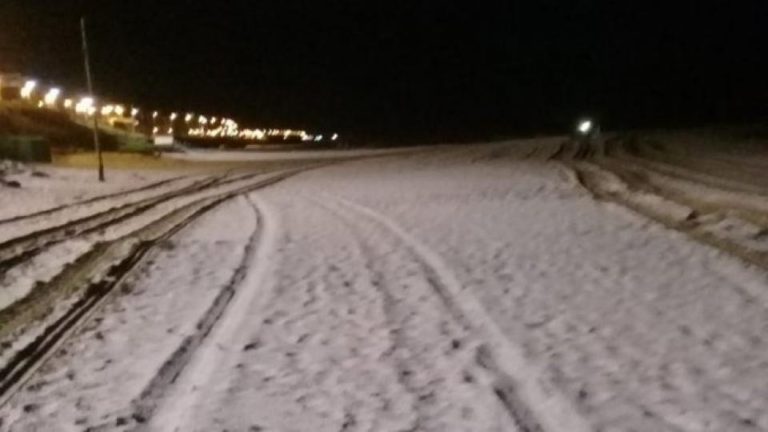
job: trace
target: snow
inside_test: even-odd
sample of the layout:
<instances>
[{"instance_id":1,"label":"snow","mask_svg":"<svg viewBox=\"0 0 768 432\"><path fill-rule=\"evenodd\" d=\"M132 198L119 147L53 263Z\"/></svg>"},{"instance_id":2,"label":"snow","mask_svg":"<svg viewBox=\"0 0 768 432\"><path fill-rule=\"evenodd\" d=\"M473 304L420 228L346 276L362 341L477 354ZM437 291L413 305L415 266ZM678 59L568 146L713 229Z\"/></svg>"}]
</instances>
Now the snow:
<instances>
[{"instance_id":1,"label":"snow","mask_svg":"<svg viewBox=\"0 0 768 432\"><path fill-rule=\"evenodd\" d=\"M97 181L95 171L37 165L18 174L6 176L7 180L18 180L21 184L21 188L0 187L0 220L45 210L62 205L99 196L137 188L178 175L168 172L154 172L124 171L118 170L110 171L108 182L101 183ZM44 173L44 177L32 175L33 172Z\"/></svg>"},{"instance_id":2,"label":"snow","mask_svg":"<svg viewBox=\"0 0 768 432\"><path fill-rule=\"evenodd\" d=\"M163 157L175 159L198 161L261 161L330 159L388 155L392 154L405 153L426 149L422 147L406 147L401 148L361 149L339 150L305 150L283 151L244 151L192 150L175 153L165 153Z\"/></svg>"},{"instance_id":3,"label":"snow","mask_svg":"<svg viewBox=\"0 0 768 432\"><path fill-rule=\"evenodd\" d=\"M534 140L439 149L345 163L311 171L225 204L175 236L170 244L155 251L98 314L0 413L7 431L46 430L249 431L595 431L768 431L768 274L614 204L594 200L563 165L542 159L555 151L555 141ZM205 320L217 299L231 287L235 293L208 334Z\"/></svg>"}]
</instances>

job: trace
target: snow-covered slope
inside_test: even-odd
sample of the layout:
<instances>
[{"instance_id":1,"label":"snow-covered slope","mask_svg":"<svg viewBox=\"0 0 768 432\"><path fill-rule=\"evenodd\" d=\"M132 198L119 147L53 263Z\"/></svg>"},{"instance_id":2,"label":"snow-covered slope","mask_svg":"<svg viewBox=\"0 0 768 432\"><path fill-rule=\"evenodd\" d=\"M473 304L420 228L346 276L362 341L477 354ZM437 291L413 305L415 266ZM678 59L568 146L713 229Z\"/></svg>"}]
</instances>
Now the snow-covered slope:
<instances>
[{"instance_id":1,"label":"snow-covered slope","mask_svg":"<svg viewBox=\"0 0 768 432\"><path fill-rule=\"evenodd\" d=\"M227 205L181 232L167 249L152 256L117 298L0 412L6 430L64 430L263 431L745 431L768 430L768 280L764 273L612 204L595 201L564 166L544 159L556 150L556 142L532 141L454 148L347 163L308 172ZM235 293L218 315L217 299L230 287Z\"/></svg>"}]
</instances>

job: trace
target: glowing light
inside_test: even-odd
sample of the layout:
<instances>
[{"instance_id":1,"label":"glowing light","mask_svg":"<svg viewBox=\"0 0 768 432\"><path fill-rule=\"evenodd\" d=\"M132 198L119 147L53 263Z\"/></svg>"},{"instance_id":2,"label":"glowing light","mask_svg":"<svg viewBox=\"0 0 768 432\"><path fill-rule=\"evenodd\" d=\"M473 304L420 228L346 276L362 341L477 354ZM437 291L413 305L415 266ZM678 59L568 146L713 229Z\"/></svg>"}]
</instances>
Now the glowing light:
<instances>
[{"instance_id":1,"label":"glowing light","mask_svg":"<svg viewBox=\"0 0 768 432\"><path fill-rule=\"evenodd\" d=\"M171 113L169 117L171 121L175 121L178 115L176 115L178 114L174 112L172 113Z\"/></svg>"},{"instance_id":2,"label":"glowing light","mask_svg":"<svg viewBox=\"0 0 768 432\"><path fill-rule=\"evenodd\" d=\"M217 122L217 117L212 117L211 120L211 124L216 124Z\"/></svg>"},{"instance_id":3,"label":"glowing light","mask_svg":"<svg viewBox=\"0 0 768 432\"><path fill-rule=\"evenodd\" d=\"M187 122L187 123L191 122L194 117L195 116L191 113L187 113L185 117L185 122Z\"/></svg>"},{"instance_id":4,"label":"glowing light","mask_svg":"<svg viewBox=\"0 0 768 432\"><path fill-rule=\"evenodd\" d=\"M159 114L158 111L153 111L152 116L153 119L156 119L157 118Z\"/></svg>"},{"instance_id":5,"label":"glowing light","mask_svg":"<svg viewBox=\"0 0 768 432\"><path fill-rule=\"evenodd\" d=\"M139 114L140 110L137 108L132 108L131 112L131 116L134 117L135 117Z\"/></svg>"},{"instance_id":6,"label":"glowing light","mask_svg":"<svg viewBox=\"0 0 768 432\"><path fill-rule=\"evenodd\" d=\"M201 115L200 117L199 115L198 122L201 124L206 125L208 123L208 119L205 116Z\"/></svg>"},{"instance_id":7,"label":"glowing light","mask_svg":"<svg viewBox=\"0 0 768 432\"><path fill-rule=\"evenodd\" d=\"M168 134L172 134L174 133L174 129L173 128L169 128L168 130Z\"/></svg>"},{"instance_id":8,"label":"glowing light","mask_svg":"<svg viewBox=\"0 0 768 432\"><path fill-rule=\"evenodd\" d=\"M112 115L115 109L116 108L112 105L106 105L101 108L101 115L106 116L108 116Z\"/></svg>"},{"instance_id":9,"label":"glowing light","mask_svg":"<svg viewBox=\"0 0 768 432\"><path fill-rule=\"evenodd\" d=\"M51 88L46 94L44 97L44 101L46 105L51 106L55 105L58 99L61 94L61 90L57 88Z\"/></svg>"},{"instance_id":10,"label":"glowing light","mask_svg":"<svg viewBox=\"0 0 768 432\"><path fill-rule=\"evenodd\" d=\"M323 135L319 135L317 136L316 136L314 140L315 142L319 142L323 140Z\"/></svg>"},{"instance_id":11,"label":"glowing light","mask_svg":"<svg viewBox=\"0 0 768 432\"><path fill-rule=\"evenodd\" d=\"M593 122L590 120L585 120L580 122L578 126L578 130L580 133L585 135L592 131L593 127Z\"/></svg>"},{"instance_id":12,"label":"glowing light","mask_svg":"<svg viewBox=\"0 0 768 432\"><path fill-rule=\"evenodd\" d=\"M116 105L114 109L116 115L122 117L125 113L125 107L121 105Z\"/></svg>"},{"instance_id":13,"label":"glowing light","mask_svg":"<svg viewBox=\"0 0 768 432\"><path fill-rule=\"evenodd\" d=\"M338 133L334 133L331 138L332 141L334 141L338 140L339 136L339 134Z\"/></svg>"},{"instance_id":14,"label":"glowing light","mask_svg":"<svg viewBox=\"0 0 768 432\"><path fill-rule=\"evenodd\" d=\"M159 128L157 127L153 127L153 134L158 134L159 130Z\"/></svg>"},{"instance_id":15,"label":"glowing light","mask_svg":"<svg viewBox=\"0 0 768 432\"><path fill-rule=\"evenodd\" d=\"M73 108L73 100L71 99L65 99L64 102L64 106L66 109L70 109Z\"/></svg>"},{"instance_id":16,"label":"glowing light","mask_svg":"<svg viewBox=\"0 0 768 432\"><path fill-rule=\"evenodd\" d=\"M21 97L25 99L30 99L33 91L37 85L37 81L29 80L31 81L26 81L20 92Z\"/></svg>"},{"instance_id":17,"label":"glowing light","mask_svg":"<svg viewBox=\"0 0 768 432\"><path fill-rule=\"evenodd\" d=\"M43 101L38 101L37 105L39 109L40 108L43 108L45 105Z\"/></svg>"},{"instance_id":18,"label":"glowing light","mask_svg":"<svg viewBox=\"0 0 768 432\"><path fill-rule=\"evenodd\" d=\"M75 111L79 114L84 114L91 115L95 113L95 109L94 105L95 101L92 97L82 97L75 107Z\"/></svg>"}]
</instances>

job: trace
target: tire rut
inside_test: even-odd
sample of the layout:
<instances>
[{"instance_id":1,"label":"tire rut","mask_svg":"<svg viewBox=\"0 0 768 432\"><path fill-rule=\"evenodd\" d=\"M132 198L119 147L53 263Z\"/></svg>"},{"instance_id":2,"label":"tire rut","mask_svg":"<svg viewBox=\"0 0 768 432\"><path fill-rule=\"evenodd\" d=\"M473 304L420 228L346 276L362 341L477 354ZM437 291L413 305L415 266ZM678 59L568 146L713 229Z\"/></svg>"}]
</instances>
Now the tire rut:
<instances>
[{"instance_id":1,"label":"tire rut","mask_svg":"<svg viewBox=\"0 0 768 432\"><path fill-rule=\"evenodd\" d=\"M45 325L40 335L16 353L0 370L0 406L3 406L56 349L84 323L89 315L114 289L152 247L169 238L201 215L227 200L248 192L269 186L301 171L294 170L277 174L268 178L216 196L199 199L173 211L165 217L119 239L99 245L88 254L66 268L57 278L35 290L35 295L30 296L6 309L0 311L0 331L9 331L23 322L40 320L46 315L49 306L57 302L62 295L79 297L57 318Z\"/></svg>"},{"instance_id":2,"label":"tire rut","mask_svg":"<svg viewBox=\"0 0 768 432\"><path fill-rule=\"evenodd\" d=\"M37 217L50 215L57 212L79 206L96 203L103 200L116 198L140 192L143 192L161 187L183 179L189 176L179 176L151 183L141 187L97 196L82 200L57 206L43 210L11 217L0 219L0 225L4 224L32 219Z\"/></svg>"},{"instance_id":3,"label":"tire rut","mask_svg":"<svg viewBox=\"0 0 768 432\"><path fill-rule=\"evenodd\" d=\"M132 404L131 413L124 417L131 418L135 422L133 427L128 426L127 430L139 431L143 430L143 424L152 418L167 388L175 382L202 343L225 312L235 294L238 287L244 279L248 271L248 267L254 258L260 238L262 234L261 214L257 206L251 199L246 197L246 199L253 210L256 221L255 227L249 238L241 261L228 284L221 290L197 324L195 333L186 337L180 345L159 370L139 396Z\"/></svg>"},{"instance_id":4,"label":"tire rut","mask_svg":"<svg viewBox=\"0 0 768 432\"><path fill-rule=\"evenodd\" d=\"M443 264L435 261L440 259L425 251L425 247L388 219L372 210L344 200L328 197L330 201L336 201L340 207L367 219L384 230L390 232L391 237L403 245L403 249L408 251L423 270L424 275L435 294L458 325L482 341L477 350L477 364L488 373L493 391L499 401L519 430L524 432L587 431L591 429L569 404L558 395L554 395L552 389L533 389L530 381L534 377L527 376L527 391L521 391L523 384L508 371L501 368L490 345L507 352L505 358L509 359L512 350L507 339L496 330L495 324L488 318L477 301L470 299L471 294L462 292L459 282L453 279ZM543 407L555 403L568 420L550 421ZM529 398L533 397L538 400L525 400L522 393L526 393Z\"/></svg>"}]
</instances>

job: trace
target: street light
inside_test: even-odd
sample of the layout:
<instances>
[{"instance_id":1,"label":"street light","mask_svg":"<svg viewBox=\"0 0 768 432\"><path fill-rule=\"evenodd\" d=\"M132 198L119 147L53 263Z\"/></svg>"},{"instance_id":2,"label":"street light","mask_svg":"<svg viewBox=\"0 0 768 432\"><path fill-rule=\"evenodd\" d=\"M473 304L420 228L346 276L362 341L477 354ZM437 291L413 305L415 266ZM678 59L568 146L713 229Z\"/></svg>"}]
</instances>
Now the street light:
<instances>
[{"instance_id":1,"label":"street light","mask_svg":"<svg viewBox=\"0 0 768 432\"><path fill-rule=\"evenodd\" d=\"M44 97L44 101L45 105L51 107L55 105L61 93L61 90L57 88L51 88L46 94Z\"/></svg>"},{"instance_id":2,"label":"street light","mask_svg":"<svg viewBox=\"0 0 768 432\"><path fill-rule=\"evenodd\" d=\"M578 128L579 133L583 135L587 135L588 134L592 131L593 127L593 122L590 120L584 120L579 123Z\"/></svg>"},{"instance_id":3,"label":"street light","mask_svg":"<svg viewBox=\"0 0 768 432\"><path fill-rule=\"evenodd\" d=\"M24 85L20 91L20 94L23 99L30 99L33 91L37 85L37 82L33 80L28 80L30 81L26 81Z\"/></svg>"},{"instance_id":4,"label":"street light","mask_svg":"<svg viewBox=\"0 0 768 432\"><path fill-rule=\"evenodd\" d=\"M95 100L91 97L82 97L75 107L75 111L79 114L83 114L90 115L92 110L96 111L95 110L94 105Z\"/></svg>"}]
</instances>

